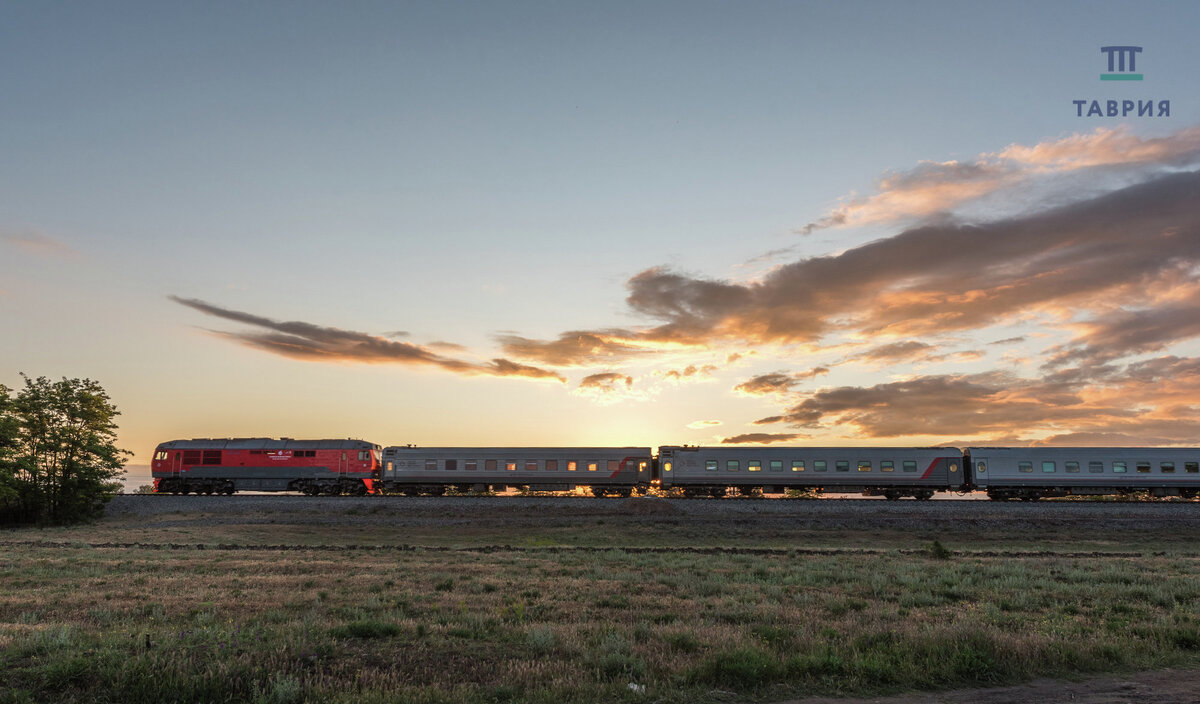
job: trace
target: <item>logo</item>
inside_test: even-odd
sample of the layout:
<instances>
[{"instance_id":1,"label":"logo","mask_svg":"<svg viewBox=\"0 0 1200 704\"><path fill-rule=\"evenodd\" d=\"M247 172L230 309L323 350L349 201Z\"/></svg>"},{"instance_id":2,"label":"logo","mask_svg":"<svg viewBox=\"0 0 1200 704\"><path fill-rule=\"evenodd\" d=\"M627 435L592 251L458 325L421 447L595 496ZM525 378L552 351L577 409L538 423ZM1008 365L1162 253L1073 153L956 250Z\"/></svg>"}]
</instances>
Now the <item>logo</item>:
<instances>
[{"instance_id":1,"label":"logo","mask_svg":"<svg viewBox=\"0 0 1200 704\"><path fill-rule=\"evenodd\" d=\"M1136 55L1142 52L1143 48L1138 46L1105 46L1100 49L1101 53L1107 54L1107 67L1108 73L1101 74L1100 79L1104 81L1143 81L1143 74L1136 72Z\"/></svg>"},{"instance_id":2,"label":"logo","mask_svg":"<svg viewBox=\"0 0 1200 704\"><path fill-rule=\"evenodd\" d=\"M1170 99L1131 95L1125 90L1121 95L1090 99L1076 99L1071 101L1075 109L1077 117L1088 118L1170 117ZM1143 81L1144 74L1137 72L1137 55L1143 52L1143 47L1128 45L1101 46L1100 52L1107 57L1107 73L1100 74L1101 82L1118 81ZM1117 87L1113 85L1113 91L1120 91ZM1127 90L1135 90L1132 86Z\"/></svg>"}]
</instances>

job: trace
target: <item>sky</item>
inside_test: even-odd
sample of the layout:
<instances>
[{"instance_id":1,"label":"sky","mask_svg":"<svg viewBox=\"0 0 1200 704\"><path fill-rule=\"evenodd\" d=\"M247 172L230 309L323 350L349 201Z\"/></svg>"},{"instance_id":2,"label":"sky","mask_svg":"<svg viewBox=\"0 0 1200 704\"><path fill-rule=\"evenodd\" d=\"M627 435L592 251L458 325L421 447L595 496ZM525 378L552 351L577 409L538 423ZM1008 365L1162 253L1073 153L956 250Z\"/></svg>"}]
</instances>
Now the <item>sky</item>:
<instances>
[{"instance_id":1,"label":"sky","mask_svg":"<svg viewBox=\"0 0 1200 704\"><path fill-rule=\"evenodd\" d=\"M647 445L757 443L828 445L1197 445L1200 437L1200 102L1195 85L1200 5L1194 3L662 2L0 3L0 383L19 389L21 376L88 377L105 386L121 413L119 443L140 467L160 441L196 437L362 438L384 445ZM1138 80L1109 80L1103 47L1135 45Z\"/></svg>"}]
</instances>

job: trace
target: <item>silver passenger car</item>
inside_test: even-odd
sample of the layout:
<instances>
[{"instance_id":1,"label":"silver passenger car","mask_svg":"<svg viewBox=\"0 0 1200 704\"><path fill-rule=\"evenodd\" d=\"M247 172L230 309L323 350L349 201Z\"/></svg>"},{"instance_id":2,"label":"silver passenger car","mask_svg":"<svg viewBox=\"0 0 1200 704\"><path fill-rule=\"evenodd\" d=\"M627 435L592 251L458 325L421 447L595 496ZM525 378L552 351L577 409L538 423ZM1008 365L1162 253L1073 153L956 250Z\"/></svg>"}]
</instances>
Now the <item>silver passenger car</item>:
<instances>
[{"instance_id":1,"label":"silver passenger car","mask_svg":"<svg viewBox=\"0 0 1200 704\"><path fill-rule=\"evenodd\" d=\"M449 487L465 490L503 490L507 488L527 488L534 491L570 491L579 486L589 486L594 494L629 496L636 490L644 492L652 480L652 453L650 447L437 447L392 446L384 448L379 484L385 493L426 494L440 495Z\"/></svg>"},{"instance_id":2,"label":"silver passenger car","mask_svg":"<svg viewBox=\"0 0 1200 704\"><path fill-rule=\"evenodd\" d=\"M1005 447L974 447L967 449L976 487L986 491L991 499L1002 500L1016 498L1027 500L1056 496L1119 494L1145 490L1156 496L1179 496L1191 498L1200 495L1200 448L1098 448L1042 447L1019 448Z\"/></svg>"},{"instance_id":3,"label":"silver passenger car","mask_svg":"<svg viewBox=\"0 0 1200 704\"><path fill-rule=\"evenodd\" d=\"M723 496L730 486L744 494L760 490L769 493L781 493L787 489L816 489L825 493L860 493L866 495L881 495L894 500L907 495L921 500L931 498L936 491L965 491L969 486L962 467L962 454L958 449L945 447L925 448L838 447L832 448L795 447L721 447L665 446L659 448L659 470L662 488L681 488L685 494Z\"/></svg>"}]
</instances>

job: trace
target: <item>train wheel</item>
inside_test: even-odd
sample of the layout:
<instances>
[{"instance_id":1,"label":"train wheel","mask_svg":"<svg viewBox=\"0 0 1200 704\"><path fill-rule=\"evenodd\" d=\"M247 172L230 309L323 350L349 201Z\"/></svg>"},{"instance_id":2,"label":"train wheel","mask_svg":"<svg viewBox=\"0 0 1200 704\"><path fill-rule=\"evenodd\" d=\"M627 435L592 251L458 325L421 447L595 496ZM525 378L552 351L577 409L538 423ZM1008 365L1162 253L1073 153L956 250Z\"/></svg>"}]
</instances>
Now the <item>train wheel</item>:
<instances>
[{"instance_id":1,"label":"train wheel","mask_svg":"<svg viewBox=\"0 0 1200 704\"><path fill-rule=\"evenodd\" d=\"M619 497L625 498L629 498L632 494L632 489L628 487L619 489L617 493Z\"/></svg>"},{"instance_id":2,"label":"train wheel","mask_svg":"<svg viewBox=\"0 0 1200 704\"><path fill-rule=\"evenodd\" d=\"M726 490L723 486L718 488L713 488L709 490L709 496L712 498L723 498L726 494Z\"/></svg>"},{"instance_id":3,"label":"train wheel","mask_svg":"<svg viewBox=\"0 0 1200 704\"><path fill-rule=\"evenodd\" d=\"M899 493L895 491L885 491L884 494L885 499L889 501L896 501L900 499Z\"/></svg>"},{"instance_id":4,"label":"train wheel","mask_svg":"<svg viewBox=\"0 0 1200 704\"><path fill-rule=\"evenodd\" d=\"M601 498L605 496L605 492L603 488L599 487L591 487L591 494L594 496L592 497Z\"/></svg>"}]
</instances>

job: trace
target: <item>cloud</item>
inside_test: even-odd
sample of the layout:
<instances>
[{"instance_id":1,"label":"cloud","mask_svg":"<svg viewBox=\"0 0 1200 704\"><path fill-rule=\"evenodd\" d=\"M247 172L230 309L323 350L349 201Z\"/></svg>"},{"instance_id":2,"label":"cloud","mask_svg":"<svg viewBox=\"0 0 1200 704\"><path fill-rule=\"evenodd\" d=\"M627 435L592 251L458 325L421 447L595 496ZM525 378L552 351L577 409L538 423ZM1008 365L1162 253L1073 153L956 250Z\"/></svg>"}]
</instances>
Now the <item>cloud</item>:
<instances>
[{"instance_id":1,"label":"cloud","mask_svg":"<svg viewBox=\"0 0 1200 704\"><path fill-rule=\"evenodd\" d=\"M805 235L830 227L857 226L907 219L920 219L942 213L1006 189L1015 189L1047 175L1103 168L1110 174L1125 172L1134 175L1151 167L1160 169L1186 167L1200 161L1200 125L1160 138L1143 138L1133 134L1125 124L1112 128L1100 128L1088 134L1074 134L1029 146L1014 144L998 152L984 153L970 161L921 162L911 170L886 172L876 183L876 193L863 197L852 197L822 217L798 229L797 233Z\"/></svg>"},{"instance_id":2,"label":"cloud","mask_svg":"<svg viewBox=\"0 0 1200 704\"><path fill-rule=\"evenodd\" d=\"M693 429L701 429L723 425L721 420L698 420L687 424L686 428Z\"/></svg>"},{"instance_id":3,"label":"cloud","mask_svg":"<svg viewBox=\"0 0 1200 704\"><path fill-rule=\"evenodd\" d=\"M637 312L661 324L639 333L641 339L697 344L726 340L786 343L813 342L838 331L920 337L982 327L1039 312L1064 316L1106 298L1136 305L1152 283L1183 278L1200 264L1200 173L1184 171L1075 203L1025 216L976 225L949 224L920 226L834 255L804 259L777 268L760 282L739 284L696 278L659 268L648 269L630 279L628 303Z\"/></svg>"},{"instance_id":4,"label":"cloud","mask_svg":"<svg viewBox=\"0 0 1200 704\"><path fill-rule=\"evenodd\" d=\"M758 420L755 425L787 424L810 430L835 428L858 437L877 438L928 436L947 438L995 438L1010 442L1082 443L1120 437L1141 438L1132 444L1190 444L1200 441L1200 404L1194 402L1200 392L1200 359L1170 356L1127 364L1081 366L1031 379L1000 371L958 375L936 374L865 386L843 386L823 389L807 395L780 414Z\"/></svg>"},{"instance_id":5,"label":"cloud","mask_svg":"<svg viewBox=\"0 0 1200 704\"><path fill-rule=\"evenodd\" d=\"M513 334L498 335L505 353L511 356L560 367L589 365L652 352L652 350L636 344L640 336L636 333L617 329L592 331L569 331L550 341L536 340Z\"/></svg>"},{"instance_id":6,"label":"cloud","mask_svg":"<svg viewBox=\"0 0 1200 704\"><path fill-rule=\"evenodd\" d=\"M795 433L748 433L722 439L721 444L741 444L750 443L767 444L792 440L805 436Z\"/></svg>"},{"instance_id":7,"label":"cloud","mask_svg":"<svg viewBox=\"0 0 1200 704\"><path fill-rule=\"evenodd\" d=\"M1075 325L1081 332L1067 345L1051 348L1052 355L1045 368L1057 368L1069 363L1099 363L1131 355L1159 351L1176 342L1200 336L1200 289L1196 289L1188 299L1152 308L1136 309L1121 308Z\"/></svg>"},{"instance_id":8,"label":"cloud","mask_svg":"<svg viewBox=\"0 0 1200 704\"><path fill-rule=\"evenodd\" d=\"M248 325L259 330L242 332L213 331L216 335L245 346L285 357L306 361L384 363L414 365L427 365L466 375L510 376L541 379L554 379L565 384L565 378L555 372L513 362L506 359L494 359L486 363L471 362L441 355L421 346L366 333L321 326L301 321L278 321L248 313L219 307L200 300L169 296L170 300L208 315Z\"/></svg>"},{"instance_id":9,"label":"cloud","mask_svg":"<svg viewBox=\"0 0 1200 704\"><path fill-rule=\"evenodd\" d=\"M858 359L879 362L894 362L925 357L937 347L930 344L916 341L905 341L875 347L862 353L853 356L852 359Z\"/></svg>"},{"instance_id":10,"label":"cloud","mask_svg":"<svg viewBox=\"0 0 1200 704\"><path fill-rule=\"evenodd\" d=\"M612 372L606 372L589 375L583 378L579 383L578 388L583 389L592 389L604 392L612 392L620 390L622 386L626 389L631 389L633 385L634 381L632 377L618 373Z\"/></svg>"},{"instance_id":11,"label":"cloud","mask_svg":"<svg viewBox=\"0 0 1200 704\"><path fill-rule=\"evenodd\" d=\"M34 232L23 234L10 234L0 237L6 243L27 254L38 256L55 257L73 257L78 255L78 251L66 244L41 233Z\"/></svg>"},{"instance_id":12,"label":"cloud","mask_svg":"<svg viewBox=\"0 0 1200 704\"><path fill-rule=\"evenodd\" d=\"M707 377L720 368L716 365L710 364L706 364L701 366L689 365L681 370L669 370L662 375L666 379L672 379L677 381L694 377Z\"/></svg>"},{"instance_id":13,"label":"cloud","mask_svg":"<svg viewBox=\"0 0 1200 704\"><path fill-rule=\"evenodd\" d=\"M805 372L789 374L782 372L776 372L756 376L736 386L734 390L747 395L756 396L786 392L804 380L813 378L819 375L829 373L829 368L820 366Z\"/></svg>"}]
</instances>

